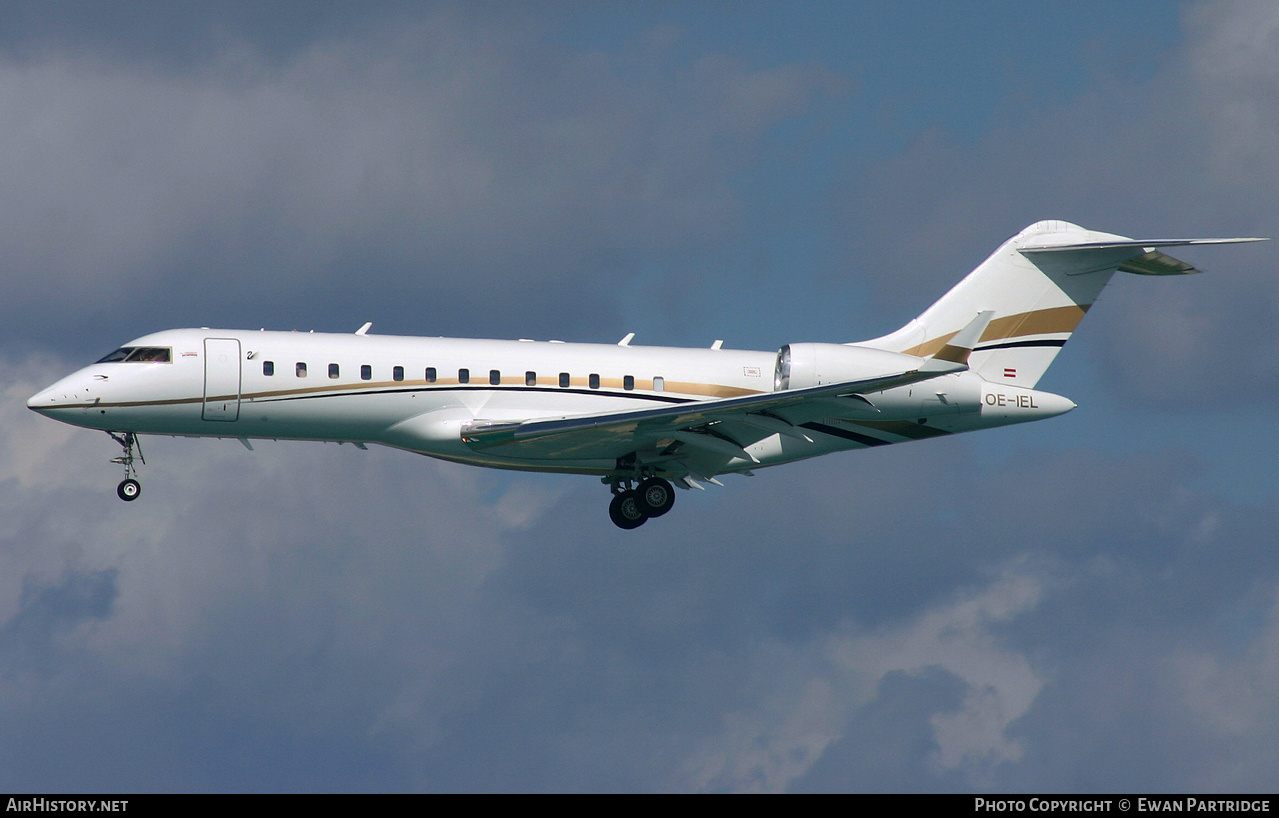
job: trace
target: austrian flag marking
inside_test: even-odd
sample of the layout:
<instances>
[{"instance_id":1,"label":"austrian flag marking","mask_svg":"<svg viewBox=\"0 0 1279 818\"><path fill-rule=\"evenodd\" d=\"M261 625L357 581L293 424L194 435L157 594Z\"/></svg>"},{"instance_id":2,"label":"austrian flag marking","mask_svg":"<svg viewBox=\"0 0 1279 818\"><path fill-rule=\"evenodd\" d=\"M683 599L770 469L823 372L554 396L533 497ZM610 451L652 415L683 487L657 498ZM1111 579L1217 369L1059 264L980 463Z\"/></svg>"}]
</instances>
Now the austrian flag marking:
<instances>
[{"instance_id":1,"label":"austrian flag marking","mask_svg":"<svg viewBox=\"0 0 1279 818\"><path fill-rule=\"evenodd\" d=\"M1016 368L1006 367L1004 369L1004 377L1009 378L1016 378Z\"/></svg>"}]
</instances>

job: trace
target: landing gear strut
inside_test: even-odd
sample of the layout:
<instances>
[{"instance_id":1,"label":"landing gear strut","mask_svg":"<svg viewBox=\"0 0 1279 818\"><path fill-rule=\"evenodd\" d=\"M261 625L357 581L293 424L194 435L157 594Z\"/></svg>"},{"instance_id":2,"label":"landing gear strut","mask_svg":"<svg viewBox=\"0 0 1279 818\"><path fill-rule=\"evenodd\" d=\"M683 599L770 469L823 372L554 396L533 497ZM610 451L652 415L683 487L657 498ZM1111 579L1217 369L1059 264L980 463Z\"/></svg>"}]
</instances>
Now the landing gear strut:
<instances>
[{"instance_id":1,"label":"landing gear strut","mask_svg":"<svg viewBox=\"0 0 1279 818\"><path fill-rule=\"evenodd\" d=\"M134 464L135 456L134 451L136 446L136 459L145 465L145 459L142 454L140 442L133 432L117 433L107 431L108 435L119 444L124 450L122 455L114 458L110 462L125 466L125 478L117 487L117 494L123 501L133 501L140 495L141 489L140 482L136 479L137 470Z\"/></svg>"},{"instance_id":2,"label":"landing gear strut","mask_svg":"<svg viewBox=\"0 0 1279 818\"><path fill-rule=\"evenodd\" d=\"M650 476L640 481L637 488L631 488L634 480L630 478L617 478L611 481L611 486L614 496L609 507L610 519L619 527L627 530L636 528L652 517L658 517L670 510L674 503L674 491L672 485L662 477Z\"/></svg>"}]
</instances>

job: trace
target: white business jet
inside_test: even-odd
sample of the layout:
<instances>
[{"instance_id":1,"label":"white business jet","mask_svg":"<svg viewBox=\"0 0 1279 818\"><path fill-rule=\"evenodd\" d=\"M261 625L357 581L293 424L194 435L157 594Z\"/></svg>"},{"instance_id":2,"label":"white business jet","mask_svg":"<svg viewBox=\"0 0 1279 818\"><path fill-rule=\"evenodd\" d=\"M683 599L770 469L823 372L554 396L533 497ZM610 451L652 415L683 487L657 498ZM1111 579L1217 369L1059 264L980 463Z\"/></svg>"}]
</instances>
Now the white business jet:
<instances>
[{"instance_id":1,"label":"white business jet","mask_svg":"<svg viewBox=\"0 0 1279 818\"><path fill-rule=\"evenodd\" d=\"M105 431L123 447L120 498L131 502L140 495L134 459L142 461L139 434L237 438L251 449L251 439L289 439L381 444L452 461L499 468L595 475L611 488L610 517L626 530L671 510L674 486L697 489L726 473L752 474L754 470L841 450L888 444L1048 418L1075 408L1069 399L1033 388L1115 271L1147 275L1179 275L1199 270L1160 251L1162 247L1259 241L1253 238L1136 240L1048 220L1019 232L920 316L890 335L854 344L790 343L776 352L675 348L631 346L632 334L613 344L372 336L367 323L353 334L177 329L140 337L30 398L29 408L69 424Z\"/></svg>"}]
</instances>

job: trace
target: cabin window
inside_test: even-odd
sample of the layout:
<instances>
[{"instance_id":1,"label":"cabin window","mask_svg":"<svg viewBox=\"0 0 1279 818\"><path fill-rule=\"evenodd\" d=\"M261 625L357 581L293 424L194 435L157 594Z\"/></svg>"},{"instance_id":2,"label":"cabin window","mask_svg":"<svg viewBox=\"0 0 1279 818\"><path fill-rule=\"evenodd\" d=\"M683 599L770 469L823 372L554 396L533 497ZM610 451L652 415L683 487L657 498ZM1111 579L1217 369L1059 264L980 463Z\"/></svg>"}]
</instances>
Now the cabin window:
<instances>
[{"instance_id":1,"label":"cabin window","mask_svg":"<svg viewBox=\"0 0 1279 818\"><path fill-rule=\"evenodd\" d=\"M274 362L266 359L263 363L263 376L274 376Z\"/></svg>"},{"instance_id":2,"label":"cabin window","mask_svg":"<svg viewBox=\"0 0 1279 818\"><path fill-rule=\"evenodd\" d=\"M537 382L537 377L535 371L527 371L525 374L525 380L526 386L535 386Z\"/></svg>"},{"instance_id":3,"label":"cabin window","mask_svg":"<svg viewBox=\"0 0 1279 818\"><path fill-rule=\"evenodd\" d=\"M597 373L593 373L589 375L589 387L592 389L598 389L600 386L600 377Z\"/></svg>"},{"instance_id":4,"label":"cabin window","mask_svg":"<svg viewBox=\"0 0 1279 818\"><path fill-rule=\"evenodd\" d=\"M489 377L489 383L492 385L499 385L501 382L501 376L499 370L490 370Z\"/></svg>"},{"instance_id":5,"label":"cabin window","mask_svg":"<svg viewBox=\"0 0 1279 818\"><path fill-rule=\"evenodd\" d=\"M458 380L460 384L464 384L469 383L469 369L462 368L464 369L459 369L458 376Z\"/></svg>"},{"instance_id":6,"label":"cabin window","mask_svg":"<svg viewBox=\"0 0 1279 818\"><path fill-rule=\"evenodd\" d=\"M623 388L626 390L633 390L635 385L635 381L634 376L630 375L625 375L623 381Z\"/></svg>"},{"instance_id":7,"label":"cabin window","mask_svg":"<svg viewBox=\"0 0 1279 818\"><path fill-rule=\"evenodd\" d=\"M566 388L570 386L570 376L568 372L559 373L559 386L562 388Z\"/></svg>"},{"instance_id":8,"label":"cabin window","mask_svg":"<svg viewBox=\"0 0 1279 818\"><path fill-rule=\"evenodd\" d=\"M393 380L398 382L404 380L404 366L394 366L393 369Z\"/></svg>"},{"instance_id":9,"label":"cabin window","mask_svg":"<svg viewBox=\"0 0 1279 818\"><path fill-rule=\"evenodd\" d=\"M335 363L330 363L328 366L328 377L331 379L335 379L339 378L340 374L339 364Z\"/></svg>"},{"instance_id":10,"label":"cabin window","mask_svg":"<svg viewBox=\"0 0 1279 818\"><path fill-rule=\"evenodd\" d=\"M661 376L655 376L653 379L653 391L664 391L664 378Z\"/></svg>"},{"instance_id":11,"label":"cabin window","mask_svg":"<svg viewBox=\"0 0 1279 818\"><path fill-rule=\"evenodd\" d=\"M435 367L427 367L425 371L425 379L427 383L432 383L436 382L437 376L437 372Z\"/></svg>"},{"instance_id":12,"label":"cabin window","mask_svg":"<svg viewBox=\"0 0 1279 818\"><path fill-rule=\"evenodd\" d=\"M297 362L295 367L296 377L303 378L307 377L307 364L304 362Z\"/></svg>"},{"instance_id":13,"label":"cabin window","mask_svg":"<svg viewBox=\"0 0 1279 818\"><path fill-rule=\"evenodd\" d=\"M371 365L364 364L366 365L361 365L360 372L360 376L362 380L370 380L372 376L372 372Z\"/></svg>"}]
</instances>

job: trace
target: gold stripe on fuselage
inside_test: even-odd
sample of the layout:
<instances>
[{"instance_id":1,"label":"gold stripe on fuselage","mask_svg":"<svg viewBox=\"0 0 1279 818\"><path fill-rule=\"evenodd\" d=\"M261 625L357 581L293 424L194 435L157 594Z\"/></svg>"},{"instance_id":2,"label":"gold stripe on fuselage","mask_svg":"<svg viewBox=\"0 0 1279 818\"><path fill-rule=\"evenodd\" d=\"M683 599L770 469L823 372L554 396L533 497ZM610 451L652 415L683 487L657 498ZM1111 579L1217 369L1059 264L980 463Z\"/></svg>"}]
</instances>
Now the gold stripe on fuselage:
<instances>
[{"instance_id":1,"label":"gold stripe on fuselage","mask_svg":"<svg viewBox=\"0 0 1279 818\"><path fill-rule=\"evenodd\" d=\"M500 384L491 384L485 379L474 380L463 384L456 378L441 378L431 382L416 380L348 383L289 389L242 393L238 399L246 402L278 400L308 396L320 397L359 391L387 391L409 389L427 391L459 387L500 390L503 386L531 388L523 377L502 377ZM763 391L724 385L666 381L666 389L654 392L652 380L635 380L633 389L625 391L623 378L600 378L598 388L590 387L588 377L572 377L568 387L560 387L556 377L539 378L535 385L549 393L561 389L585 389L617 397L696 396L703 398L723 398L757 394ZM236 400L237 396L232 394L171 399L73 405L100 408L114 408L177 405Z\"/></svg>"}]
</instances>

